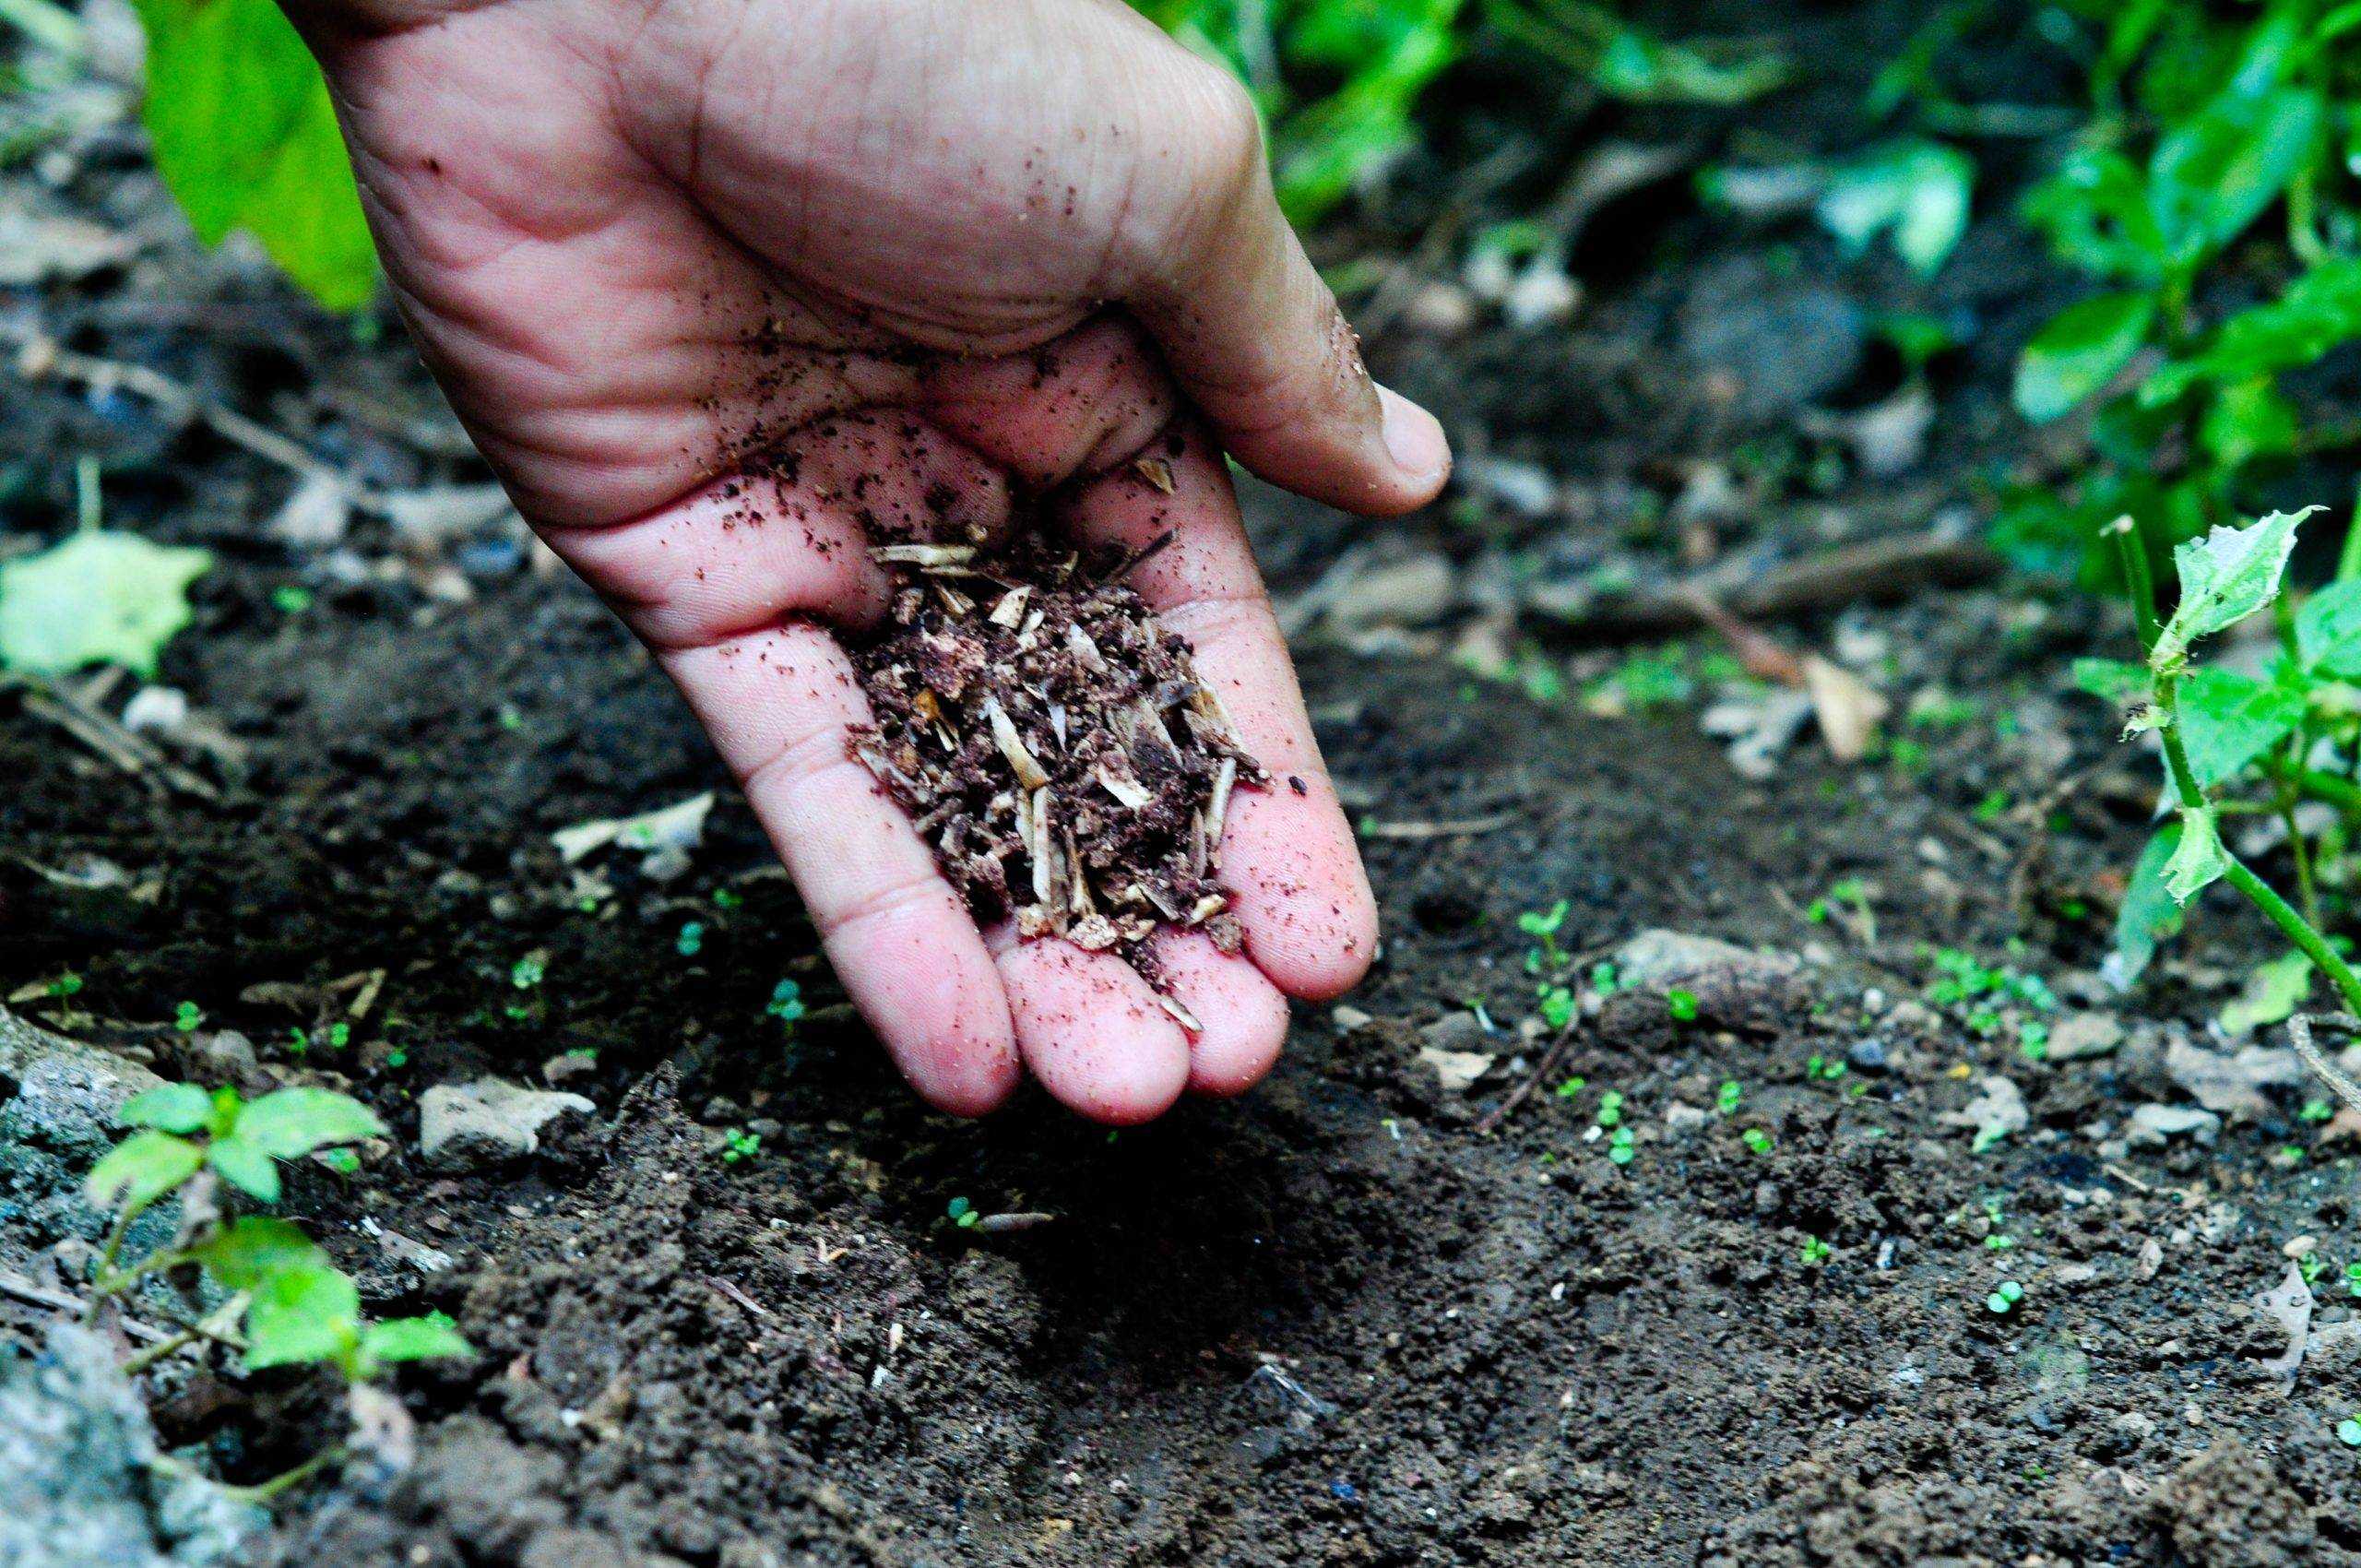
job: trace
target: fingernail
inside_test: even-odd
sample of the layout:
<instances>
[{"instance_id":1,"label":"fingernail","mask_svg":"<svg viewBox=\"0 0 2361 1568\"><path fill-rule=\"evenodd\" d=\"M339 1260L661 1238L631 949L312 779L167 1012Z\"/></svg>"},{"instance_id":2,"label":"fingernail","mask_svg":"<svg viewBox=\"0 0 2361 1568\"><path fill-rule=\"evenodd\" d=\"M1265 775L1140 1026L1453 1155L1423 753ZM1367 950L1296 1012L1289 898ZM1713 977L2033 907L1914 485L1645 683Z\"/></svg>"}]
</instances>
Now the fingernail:
<instances>
[{"instance_id":1,"label":"fingernail","mask_svg":"<svg viewBox=\"0 0 2361 1568\"><path fill-rule=\"evenodd\" d=\"M1438 421L1423 408L1382 385L1377 388L1382 408L1382 432L1388 454L1406 478L1423 483L1436 481L1448 469L1451 459L1448 441Z\"/></svg>"}]
</instances>

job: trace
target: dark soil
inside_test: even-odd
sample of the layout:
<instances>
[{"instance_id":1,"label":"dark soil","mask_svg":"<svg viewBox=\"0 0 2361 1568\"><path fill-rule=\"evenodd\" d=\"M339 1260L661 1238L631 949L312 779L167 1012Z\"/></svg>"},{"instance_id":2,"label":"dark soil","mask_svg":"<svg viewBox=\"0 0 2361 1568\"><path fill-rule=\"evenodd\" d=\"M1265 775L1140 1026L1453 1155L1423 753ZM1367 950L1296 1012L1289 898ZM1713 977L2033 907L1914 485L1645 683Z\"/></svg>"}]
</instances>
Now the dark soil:
<instances>
[{"instance_id":1,"label":"dark soil","mask_svg":"<svg viewBox=\"0 0 2361 1568\"><path fill-rule=\"evenodd\" d=\"M1610 568L1665 583L1705 562L1752 574L1839 545L1924 532L2039 460L2003 408L2010 354L2060 293L1991 192L1962 255L1929 286L1880 257L1846 264L1808 226L1752 232L1661 188L1632 197L1576 252L1594 295L1567 329L1401 325L1371 344L1379 373L1441 408L1471 462L1445 505L1396 525L1352 524L1258 490L1249 496L1323 744L1362 830L1387 942L1349 1008L1307 1010L1264 1087L1113 1135L1031 1096L980 1124L923 1111L849 1014L745 808L726 791L686 876L657 881L631 853L566 865L548 835L725 786L683 708L612 620L495 521L418 538L365 519L339 544L284 546L261 529L291 488L286 473L125 394L12 385L0 450L0 548L26 548L65 526L77 453L104 456L113 520L221 556L162 672L232 744L178 752L200 789L123 771L0 695L0 995L58 1029L193 1077L317 1078L362 1094L396 1129L352 1179L294 1172L288 1205L362 1280L374 1312L450 1311L483 1354L401 1372L420 1459L383 1491L321 1486L284 1511L276 1561L458 1568L602 1568L609 1564L1586 1563L1770 1568L2361 1563L2361 1483L2334 1423L2361 1407L2361 1361L2324 1350L2276 1376L2284 1334L2250 1306L2308 1235L2329 1259L2317 1327L2341 1318L2355 1212L2353 1148L2298 1118L2305 1087L2272 1086L2207 1145L2119 1147L2137 1107L2189 1102L2166 1064L2272 946L2253 923L2213 906L2128 999L2094 978L2155 781L2064 666L2128 635L2111 612L2034 584L1914 589L1773 628L1858 671L1895 701L1892 746L1843 766L1806 735L1749 778L1699 724L1726 683L1710 643L1634 651L1536 605ZM389 486L478 480L398 337L360 347L246 265L163 239L128 274L0 296L0 318L184 378ZM451 1176L416 1158L416 1094L487 1072L584 1092L599 1114L516 1167ZM1972 346L1936 372L1937 424L1915 466L1872 479L1808 415L1873 406L1900 384L1862 324L1903 304L1970 320ZM1654 927L1789 955L1597 1000L1563 1036L1542 1026L1516 916L1557 904L1569 977ZM1745 123L1804 149L1855 140L1860 83L1921 14L1899 6L1811 9L1787 36L1831 74ZM172 1396L167 1431L249 1479L307 1451L327 1406L292 1379L252 1397L201 1383ZM158 214L129 130L96 141L42 209ZM1949 955L2046 983L2061 1006L1934 992ZM2021 1023L2120 1028L2108 1054L2029 1058ZM293 1042L350 1005L350 977L383 975L375 1004L341 1052ZM2023 1093L2025 1125L1988 1144L1969 1124L1997 1075ZM1740 123L1636 117L1584 135L1730 137ZM58 1236L0 1214L9 1266L38 1274ZM1054 1218L1013 1233L952 1224L953 1201ZM1485 475L1515 459L1555 483L1537 512ZM791 1030L765 1009L788 977L813 1008ZM1375 591L1442 567L1446 594ZM760 1136L754 1158L720 1159L725 1131Z\"/></svg>"}]
</instances>

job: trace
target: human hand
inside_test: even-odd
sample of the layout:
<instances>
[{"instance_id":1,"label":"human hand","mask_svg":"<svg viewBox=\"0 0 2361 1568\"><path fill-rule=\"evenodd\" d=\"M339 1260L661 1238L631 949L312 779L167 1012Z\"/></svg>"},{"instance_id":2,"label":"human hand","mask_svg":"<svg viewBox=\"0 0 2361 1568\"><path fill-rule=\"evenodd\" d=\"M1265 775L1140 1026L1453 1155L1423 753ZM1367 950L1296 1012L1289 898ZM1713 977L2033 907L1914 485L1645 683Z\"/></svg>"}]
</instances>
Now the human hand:
<instances>
[{"instance_id":1,"label":"human hand","mask_svg":"<svg viewBox=\"0 0 2361 1568\"><path fill-rule=\"evenodd\" d=\"M1073 1109L1112 1123L1150 1119L1183 1091L1237 1093L1268 1071L1286 1029L1285 996L1329 998L1357 982L1373 954L1376 912L1246 541L1220 453L1299 493L1373 516L1419 505L1442 486L1449 454L1432 418L1368 379L1350 332L1275 207L1252 111L1231 81L1108 0L288 0L330 78L389 279L423 354L530 524L643 637L699 716L795 879L844 985L919 1093L944 1110L977 1114L1005 1098L1023 1065ZM1017 495L1079 539L1130 547L1178 531L1130 580L1184 638L1262 763L1305 784L1240 795L1225 837L1223 875L1246 943L1231 956L1195 932L1157 937L1169 985L1204 1028L1191 1039L1118 957L979 929L909 823L846 748L868 707L835 632L873 624L886 603L862 518L999 528ZM1146 484L1132 459L1178 434L1172 494Z\"/></svg>"}]
</instances>

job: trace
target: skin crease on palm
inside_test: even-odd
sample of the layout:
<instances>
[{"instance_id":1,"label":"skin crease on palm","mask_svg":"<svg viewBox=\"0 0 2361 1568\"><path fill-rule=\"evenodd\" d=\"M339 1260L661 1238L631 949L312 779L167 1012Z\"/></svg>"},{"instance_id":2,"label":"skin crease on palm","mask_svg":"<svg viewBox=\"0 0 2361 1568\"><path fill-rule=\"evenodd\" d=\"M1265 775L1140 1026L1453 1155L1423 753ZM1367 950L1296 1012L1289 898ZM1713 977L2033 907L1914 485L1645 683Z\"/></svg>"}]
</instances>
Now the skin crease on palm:
<instances>
[{"instance_id":1,"label":"skin crease on palm","mask_svg":"<svg viewBox=\"0 0 2361 1568\"><path fill-rule=\"evenodd\" d=\"M1028 1069L1059 1101L1109 1123L1148 1120L1184 1092L1238 1093L1268 1071L1286 1030L1286 997L1326 999L1358 980L1376 944L1375 909L1245 539L1221 453L1299 493L1372 516L1418 506L1441 488L1450 458L1433 419L1368 380L1350 333L1275 208L1252 113L1229 80L1109 0L298 0L291 12L326 68L392 288L423 354L528 519L651 647L703 722L793 876L851 997L925 1099L961 1114L992 1109ZM1278 787L1239 797L1224 843L1223 875L1247 935L1244 954L1225 957L1200 933L1159 938L1170 988L1204 1026L1187 1035L1119 958L977 927L903 814L847 754L845 728L868 713L836 634L875 623L886 588L863 550L862 513L1004 528L1016 495L1077 540L1126 545L1177 532L1132 581L1184 637ZM1130 459L1179 434L1172 495L1146 485Z\"/></svg>"}]
</instances>

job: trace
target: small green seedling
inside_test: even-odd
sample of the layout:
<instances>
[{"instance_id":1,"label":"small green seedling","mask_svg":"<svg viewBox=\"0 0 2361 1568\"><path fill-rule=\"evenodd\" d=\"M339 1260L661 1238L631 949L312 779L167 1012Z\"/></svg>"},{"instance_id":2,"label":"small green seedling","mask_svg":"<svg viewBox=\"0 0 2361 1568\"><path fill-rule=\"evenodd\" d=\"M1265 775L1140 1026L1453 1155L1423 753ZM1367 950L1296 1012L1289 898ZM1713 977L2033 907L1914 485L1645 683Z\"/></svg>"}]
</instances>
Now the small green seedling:
<instances>
[{"instance_id":1,"label":"small green seedling","mask_svg":"<svg viewBox=\"0 0 2361 1568\"><path fill-rule=\"evenodd\" d=\"M2307 1123L2321 1123L2331 1120L2334 1113L2334 1109L2329 1101L2319 1099L2314 1099L2306 1102L2298 1113L2300 1119Z\"/></svg>"},{"instance_id":2,"label":"small green seedling","mask_svg":"<svg viewBox=\"0 0 2361 1568\"><path fill-rule=\"evenodd\" d=\"M1525 956L1525 971L1532 976L1563 969L1568 958L1556 939L1571 909L1569 900L1560 899L1547 912L1526 911L1516 916L1517 929L1536 941Z\"/></svg>"},{"instance_id":3,"label":"small green seedling","mask_svg":"<svg viewBox=\"0 0 2361 1568\"><path fill-rule=\"evenodd\" d=\"M1721 1114L1727 1116L1735 1113L1740 1104L1743 1091L1739 1081L1733 1078L1726 1080L1720 1085L1715 1097L1716 1109Z\"/></svg>"},{"instance_id":4,"label":"small green seedling","mask_svg":"<svg viewBox=\"0 0 2361 1568\"><path fill-rule=\"evenodd\" d=\"M1608 1090L1602 1095L1596 1115L1597 1124L1604 1128L1614 1128L1621 1123L1625 1097L1620 1091Z\"/></svg>"},{"instance_id":5,"label":"small green seedling","mask_svg":"<svg viewBox=\"0 0 2361 1568\"><path fill-rule=\"evenodd\" d=\"M766 1016L781 1020L788 1033L792 1034L795 1025L806 1015L807 1007L801 997L800 984L794 979L783 979L777 984L765 1010Z\"/></svg>"},{"instance_id":6,"label":"small green seedling","mask_svg":"<svg viewBox=\"0 0 2361 1568\"><path fill-rule=\"evenodd\" d=\"M1572 1075L1557 1086L1553 1092L1558 1099L1574 1099L1586 1087L1587 1079L1579 1075Z\"/></svg>"},{"instance_id":7,"label":"small green seedling","mask_svg":"<svg viewBox=\"0 0 2361 1568\"><path fill-rule=\"evenodd\" d=\"M134 1220L206 1171L256 1202L276 1202L282 1188L277 1162L314 1155L352 1155L348 1146L386 1132L371 1110L349 1097L318 1087L289 1087L247 1102L234 1091L172 1082L126 1101L116 1120L134 1131L95 1164L84 1182L85 1197L114 1217L93 1269L87 1320L92 1321L141 1280L193 1266L231 1297L233 1311L183 1322L179 1332L136 1352L125 1365L133 1373L202 1340L239 1348L247 1372L289 1365L325 1365L353 1384L370 1381L393 1362L473 1353L448 1317L440 1313L370 1323L362 1313L358 1288L299 1227L285 1219L205 1206L184 1218L183 1234L135 1262L124 1263L121 1251ZM259 1501L273 1497L338 1457L332 1449L245 1492Z\"/></svg>"},{"instance_id":8,"label":"small green seedling","mask_svg":"<svg viewBox=\"0 0 2361 1568\"><path fill-rule=\"evenodd\" d=\"M724 1164L735 1164L753 1159L760 1152L762 1142L761 1134L744 1129L729 1129L723 1134L724 1145L719 1157Z\"/></svg>"},{"instance_id":9,"label":"small green seedling","mask_svg":"<svg viewBox=\"0 0 2361 1568\"><path fill-rule=\"evenodd\" d=\"M1800 1260L1805 1266L1816 1266L1825 1262L1833 1250L1829 1242L1816 1236L1807 1236L1801 1248Z\"/></svg>"},{"instance_id":10,"label":"small green seedling","mask_svg":"<svg viewBox=\"0 0 2361 1568\"><path fill-rule=\"evenodd\" d=\"M1986 1299L1985 1304L1987 1311L1997 1315L2004 1315L2012 1312L2024 1295L2023 1288L2017 1280L2003 1280Z\"/></svg>"},{"instance_id":11,"label":"small green seedling","mask_svg":"<svg viewBox=\"0 0 2361 1568\"><path fill-rule=\"evenodd\" d=\"M546 959L540 955L534 954L518 958L511 967L510 980L513 987L520 991L528 991L540 986L546 977Z\"/></svg>"},{"instance_id":12,"label":"small green seedling","mask_svg":"<svg viewBox=\"0 0 2361 1568\"><path fill-rule=\"evenodd\" d=\"M2348 1296L2355 1299L2361 1299L2361 1261L2346 1265L2343 1272Z\"/></svg>"},{"instance_id":13,"label":"small green seedling","mask_svg":"<svg viewBox=\"0 0 2361 1568\"><path fill-rule=\"evenodd\" d=\"M2361 1448L2361 1418L2349 1416L2337 1423L2334 1432L2338 1440L2348 1447Z\"/></svg>"},{"instance_id":14,"label":"small green seedling","mask_svg":"<svg viewBox=\"0 0 2361 1568\"><path fill-rule=\"evenodd\" d=\"M1805 1068L1805 1075L1808 1080L1820 1081L1833 1081L1845 1075L1848 1065L1843 1061L1815 1053L1808 1059Z\"/></svg>"},{"instance_id":15,"label":"small green seedling","mask_svg":"<svg viewBox=\"0 0 2361 1568\"><path fill-rule=\"evenodd\" d=\"M694 957L702 951L706 932L703 922L690 920L682 925L675 939L676 951L683 957Z\"/></svg>"},{"instance_id":16,"label":"small green seedling","mask_svg":"<svg viewBox=\"0 0 2361 1568\"><path fill-rule=\"evenodd\" d=\"M961 1229L972 1229L979 1222L980 1215L966 1196L955 1196L946 1204L946 1217L955 1227Z\"/></svg>"},{"instance_id":17,"label":"small green seedling","mask_svg":"<svg viewBox=\"0 0 2361 1568\"><path fill-rule=\"evenodd\" d=\"M1740 1134L1741 1141L1756 1155L1767 1155L1774 1146L1774 1141L1771 1134L1760 1127L1745 1129Z\"/></svg>"},{"instance_id":18,"label":"small green seedling","mask_svg":"<svg viewBox=\"0 0 2361 1568\"><path fill-rule=\"evenodd\" d=\"M2298 1270L2308 1286L2316 1284L2327 1271L2327 1261L2317 1250L2306 1253L2297 1260Z\"/></svg>"},{"instance_id":19,"label":"small green seedling","mask_svg":"<svg viewBox=\"0 0 2361 1568\"><path fill-rule=\"evenodd\" d=\"M1629 1127L1616 1127L1608 1138L1608 1158L1613 1164L1623 1165L1631 1163L1635 1157L1635 1144L1633 1132Z\"/></svg>"},{"instance_id":20,"label":"small green seedling","mask_svg":"<svg viewBox=\"0 0 2361 1568\"><path fill-rule=\"evenodd\" d=\"M1700 1015L1700 1001L1693 992L1684 989L1675 988L1668 991L1664 994L1669 1015L1676 1021L1685 1023L1696 1021Z\"/></svg>"},{"instance_id":21,"label":"small green seedling","mask_svg":"<svg viewBox=\"0 0 2361 1568\"><path fill-rule=\"evenodd\" d=\"M205 1015L194 1001L183 1001L176 1006L173 1026L179 1032L193 1032L202 1025Z\"/></svg>"}]
</instances>

